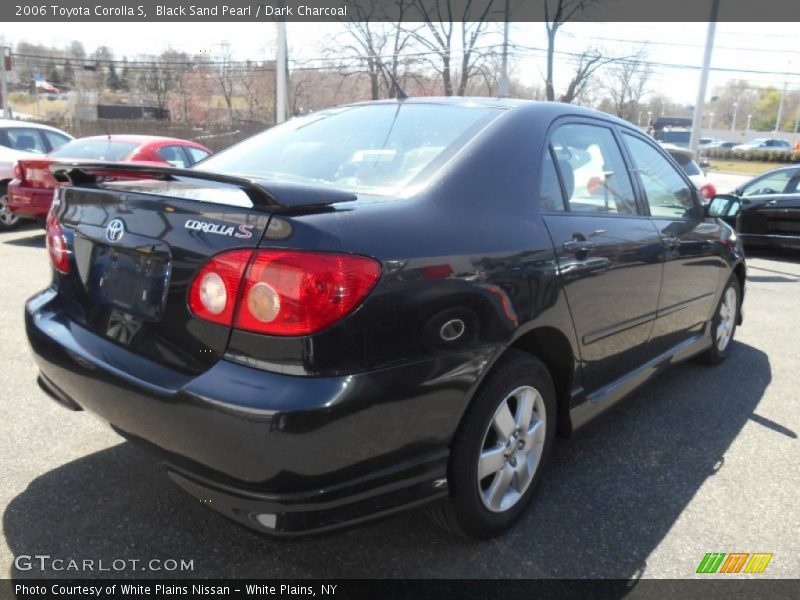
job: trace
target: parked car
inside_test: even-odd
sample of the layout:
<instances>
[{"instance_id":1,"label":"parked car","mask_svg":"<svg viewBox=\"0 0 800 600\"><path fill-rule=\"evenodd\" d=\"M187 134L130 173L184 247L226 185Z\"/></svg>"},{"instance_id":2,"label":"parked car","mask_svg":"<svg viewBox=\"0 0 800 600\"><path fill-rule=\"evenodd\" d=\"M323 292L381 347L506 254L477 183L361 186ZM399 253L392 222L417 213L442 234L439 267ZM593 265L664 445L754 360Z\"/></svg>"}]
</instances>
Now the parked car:
<instances>
[{"instance_id":1,"label":"parked car","mask_svg":"<svg viewBox=\"0 0 800 600\"><path fill-rule=\"evenodd\" d=\"M73 139L69 134L55 128L35 123L6 119L0 119L0 231L16 227L20 218L9 209L7 191L8 185L13 177L13 168L18 160L45 155Z\"/></svg>"},{"instance_id":2,"label":"parked car","mask_svg":"<svg viewBox=\"0 0 800 600\"><path fill-rule=\"evenodd\" d=\"M780 139L768 138L758 138L745 143L734 146L732 150L743 151L752 151L754 150L770 152L787 152L792 151L792 146L788 141Z\"/></svg>"},{"instance_id":3,"label":"parked car","mask_svg":"<svg viewBox=\"0 0 800 600\"><path fill-rule=\"evenodd\" d=\"M722 142L721 141L713 138L700 138L699 143L699 148L708 148L713 147L717 144Z\"/></svg>"},{"instance_id":4,"label":"parked car","mask_svg":"<svg viewBox=\"0 0 800 600\"><path fill-rule=\"evenodd\" d=\"M793 166L776 169L763 174L747 182L729 194L718 196L714 199L717 211L723 215L723 220L735 228L745 244L749 246L769 246L800 249L800 167Z\"/></svg>"},{"instance_id":5,"label":"parked car","mask_svg":"<svg viewBox=\"0 0 800 600\"><path fill-rule=\"evenodd\" d=\"M717 140L707 146L707 148L712 149L718 148L723 149L730 149L734 148L737 144L736 142L733 142Z\"/></svg>"},{"instance_id":6,"label":"parked car","mask_svg":"<svg viewBox=\"0 0 800 600\"><path fill-rule=\"evenodd\" d=\"M745 264L741 246L730 226L707 216L694 185L657 143L624 120L572 105L501 99L424 98L357 104L316 112L270 129L184 170L116 164L113 168L164 180L103 182L104 165L66 163L50 167L74 185L60 187L46 228L53 283L26 302L26 327L44 389L67 408L91 410L126 437L160 452L174 481L221 513L263 533L287 536L325 531L428 503L441 524L476 539L498 535L519 519L539 482L556 434L568 435L672 364L695 356L716 365L730 353L745 288ZM594 175L603 173L605 194L598 198L587 186Z\"/></svg>"},{"instance_id":7,"label":"parked car","mask_svg":"<svg viewBox=\"0 0 800 600\"><path fill-rule=\"evenodd\" d=\"M65 160L99 160L111 162L143 162L185 168L208 156L212 151L199 143L174 138L139 135L110 135L74 139L46 156L38 158L19 160L14 169L14 178L8 185L9 208L15 215L43 220L47 216L57 182L49 171L49 166L55 162Z\"/></svg>"},{"instance_id":8,"label":"parked car","mask_svg":"<svg viewBox=\"0 0 800 600\"><path fill-rule=\"evenodd\" d=\"M683 148L669 144L662 144L662 146L679 165L702 195L704 204L708 202L716 195L716 188L708 179L705 174L694 160L694 154L689 148Z\"/></svg>"}]
</instances>

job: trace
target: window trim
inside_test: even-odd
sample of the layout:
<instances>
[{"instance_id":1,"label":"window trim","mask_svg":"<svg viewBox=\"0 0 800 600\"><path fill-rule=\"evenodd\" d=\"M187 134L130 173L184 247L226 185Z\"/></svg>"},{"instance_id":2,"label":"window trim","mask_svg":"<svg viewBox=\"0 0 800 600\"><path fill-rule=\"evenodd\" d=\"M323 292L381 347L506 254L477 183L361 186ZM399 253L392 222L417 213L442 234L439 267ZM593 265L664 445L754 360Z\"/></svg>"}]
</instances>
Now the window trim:
<instances>
[{"instance_id":1,"label":"window trim","mask_svg":"<svg viewBox=\"0 0 800 600\"><path fill-rule=\"evenodd\" d=\"M642 202L637 188L639 184L638 177L634 178L632 173L634 169L626 148L618 133L616 124L604 119L571 115L566 115L555 119L551 122L545 136L545 142L540 155L539 174L536 191L537 197L537 206L539 199L538 194L541 186L542 172L541 164L544 160L544 152L550 152L559 181L564 205L564 211L543 211L539 208L541 215L567 215L627 218L651 218ZM571 210L566 195L566 187L552 147L552 137L556 130L562 126L571 125L585 125L599 127L609 130L617 146L624 164L631 186L636 213L624 214L606 212L590 213L583 214Z\"/></svg>"},{"instance_id":2,"label":"window trim","mask_svg":"<svg viewBox=\"0 0 800 600\"><path fill-rule=\"evenodd\" d=\"M702 221L704 217L703 206L698 196L699 192L688 176L669 153L659 145L638 132L621 126L619 133L631 165L631 177L637 181L638 191L642 205L648 217L661 220L692 221ZM638 169L635 165L630 149L625 141L625 135L635 138L654 148L672 167L688 187L691 193L697 217L693 218L677 216L667 216L653 215L651 211L645 188Z\"/></svg>"}]
</instances>

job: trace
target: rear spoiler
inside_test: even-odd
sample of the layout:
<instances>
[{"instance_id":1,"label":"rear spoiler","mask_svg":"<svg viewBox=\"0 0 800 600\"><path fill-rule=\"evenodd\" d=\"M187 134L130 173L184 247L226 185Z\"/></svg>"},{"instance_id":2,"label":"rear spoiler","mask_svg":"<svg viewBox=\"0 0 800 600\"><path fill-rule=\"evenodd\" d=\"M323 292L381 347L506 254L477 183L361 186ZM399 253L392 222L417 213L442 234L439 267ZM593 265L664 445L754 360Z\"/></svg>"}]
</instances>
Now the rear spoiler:
<instances>
[{"instance_id":1,"label":"rear spoiler","mask_svg":"<svg viewBox=\"0 0 800 600\"><path fill-rule=\"evenodd\" d=\"M246 193L255 207L281 212L292 212L293 210L327 206L335 203L353 201L358 197L352 193L320 186L228 175L199 170L120 163L61 162L51 164L49 168L56 180L63 183L70 183L75 186L96 184L103 181L104 172L140 174L144 178L165 181L176 181L182 179L189 179L212 182L237 187Z\"/></svg>"}]
</instances>

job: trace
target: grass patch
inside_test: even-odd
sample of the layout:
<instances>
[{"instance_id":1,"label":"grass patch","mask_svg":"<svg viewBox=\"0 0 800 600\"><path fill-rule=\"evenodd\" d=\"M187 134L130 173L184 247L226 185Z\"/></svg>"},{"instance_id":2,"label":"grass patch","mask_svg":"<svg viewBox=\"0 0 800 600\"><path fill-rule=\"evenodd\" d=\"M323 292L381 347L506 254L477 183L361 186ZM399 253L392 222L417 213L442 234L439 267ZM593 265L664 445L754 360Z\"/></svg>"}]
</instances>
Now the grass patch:
<instances>
[{"instance_id":1,"label":"grass patch","mask_svg":"<svg viewBox=\"0 0 800 600\"><path fill-rule=\"evenodd\" d=\"M771 162L712 159L709 161L711 171L754 176L784 166L791 166L788 164Z\"/></svg>"}]
</instances>

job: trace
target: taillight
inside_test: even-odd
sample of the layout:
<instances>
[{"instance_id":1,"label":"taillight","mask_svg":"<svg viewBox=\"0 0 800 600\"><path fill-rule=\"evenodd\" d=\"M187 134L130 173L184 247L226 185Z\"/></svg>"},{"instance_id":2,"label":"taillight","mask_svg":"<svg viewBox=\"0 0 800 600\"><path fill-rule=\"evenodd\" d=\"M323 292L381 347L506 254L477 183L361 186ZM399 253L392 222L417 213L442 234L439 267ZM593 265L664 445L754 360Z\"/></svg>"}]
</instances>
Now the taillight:
<instances>
[{"instance_id":1,"label":"taillight","mask_svg":"<svg viewBox=\"0 0 800 600\"><path fill-rule=\"evenodd\" d=\"M351 312L361 303L377 282L381 271L380 265L376 260L361 256L299 251L271 250L250 251L236 250L218 255L210 260L196 275L190 288L189 303L192 312L201 319L263 334L288 336L307 335L320 331L338 321Z\"/></svg>"},{"instance_id":2,"label":"taillight","mask_svg":"<svg viewBox=\"0 0 800 600\"><path fill-rule=\"evenodd\" d=\"M215 256L202 267L193 280L189 293L189 306L191 310L198 318L208 321L229 326L232 324L237 297L243 274L252 255L253 250L235 250Z\"/></svg>"},{"instance_id":3,"label":"taillight","mask_svg":"<svg viewBox=\"0 0 800 600\"><path fill-rule=\"evenodd\" d=\"M46 245L50 258L52 266L57 270L66 274L69 270L69 253L67 249L66 241L59 222L55 212L51 210L46 221Z\"/></svg>"},{"instance_id":4,"label":"taillight","mask_svg":"<svg viewBox=\"0 0 800 600\"><path fill-rule=\"evenodd\" d=\"M18 161L14 166L13 169L13 177L18 180L23 182L24 178L24 172L22 167Z\"/></svg>"},{"instance_id":5,"label":"taillight","mask_svg":"<svg viewBox=\"0 0 800 600\"><path fill-rule=\"evenodd\" d=\"M716 189L714 185L710 183L705 183L700 189L701 194L705 200L711 200L716 194Z\"/></svg>"}]
</instances>

